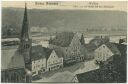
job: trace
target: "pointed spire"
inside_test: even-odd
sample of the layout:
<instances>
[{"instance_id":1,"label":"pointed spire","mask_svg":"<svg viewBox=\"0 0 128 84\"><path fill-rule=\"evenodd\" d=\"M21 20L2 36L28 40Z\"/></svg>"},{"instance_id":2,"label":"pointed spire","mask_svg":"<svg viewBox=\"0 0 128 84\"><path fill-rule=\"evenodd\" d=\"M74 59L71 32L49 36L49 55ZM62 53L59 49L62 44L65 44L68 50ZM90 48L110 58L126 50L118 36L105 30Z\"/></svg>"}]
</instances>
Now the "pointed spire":
<instances>
[{"instance_id":1,"label":"pointed spire","mask_svg":"<svg viewBox=\"0 0 128 84\"><path fill-rule=\"evenodd\" d=\"M30 34L29 29L29 25L27 13L27 4L25 2L25 7L23 20L22 28L21 35L21 39L23 39L28 38L29 40L29 32Z\"/></svg>"},{"instance_id":2,"label":"pointed spire","mask_svg":"<svg viewBox=\"0 0 128 84\"><path fill-rule=\"evenodd\" d=\"M80 41L83 46L85 43L84 37L83 33L82 33Z\"/></svg>"},{"instance_id":3,"label":"pointed spire","mask_svg":"<svg viewBox=\"0 0 128 84\"><path fill-rule=\"evenodd\" d=\"M27 7L27 3L25 1L25 9Z\"/></svg>"}]
</instances>

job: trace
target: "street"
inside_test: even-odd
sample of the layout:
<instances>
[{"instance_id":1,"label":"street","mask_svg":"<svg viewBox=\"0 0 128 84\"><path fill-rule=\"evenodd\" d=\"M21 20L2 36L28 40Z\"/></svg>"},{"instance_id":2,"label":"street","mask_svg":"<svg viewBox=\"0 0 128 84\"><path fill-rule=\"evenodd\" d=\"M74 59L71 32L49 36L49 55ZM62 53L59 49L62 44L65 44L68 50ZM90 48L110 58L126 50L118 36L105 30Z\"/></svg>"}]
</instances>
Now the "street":
<instances>
[{"instance_id":1,"label":"street","mask_svg":"<svg viewBox=\"0 0 128 84\"><path fill-rule=\"evenodd\" d=\"M81 62L71 66L67 67L65 67L62 69L57 70L46 73L43 75L42 74L42 79L34 81L32 82L67 82L67 83L71 82L71 81L76 74L82 73L92 70L97 69L100 67L94 64L94 60L92 60L90 61L85 62L87 61L83 62Z\"/></svg>"}]
</instances>

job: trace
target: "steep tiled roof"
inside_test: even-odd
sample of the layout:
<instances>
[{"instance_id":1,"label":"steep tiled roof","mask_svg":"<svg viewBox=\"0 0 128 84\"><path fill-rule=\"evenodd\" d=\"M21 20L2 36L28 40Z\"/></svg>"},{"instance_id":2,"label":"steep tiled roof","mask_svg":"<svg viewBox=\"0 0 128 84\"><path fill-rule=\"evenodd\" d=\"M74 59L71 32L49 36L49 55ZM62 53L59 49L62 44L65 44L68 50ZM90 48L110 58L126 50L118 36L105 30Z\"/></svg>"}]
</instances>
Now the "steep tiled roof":
<instances>
[{"instance_id":1,"label":"steep tiled roof","mask_svg":"<svg viewBox=\"0 0 128 84\"><path fill-rule=\"evenodd\" d=\"M83 46L85 42L84 41L84 37L82 33L82 35L78 33L68 32L60 32L62 33L58 33L54 39L50 39L49 43L55 45L63 47L66 47L70 45L72 40L75 35L77 35L77 36Z\"/></svg>"},{"instance_id":2,"label":"steep tiled roof","mask_svg":"<svg viewBox=\"0 0 128 84\"><path fill-rule=\"evenodd\" d=\"M105 45L110 49L112 53L120 55L120 52L115 44L110 42L105 42L107 43L102 43L102 44L95 48L96 49L103 45ZM88 46L87 44L86 46ZM91 47L90 46L90 48L91 48Z\"/></svg>"},{"instance_id":3,"label":"steep tiled roof","mask_svg":"<svg viewBox=\"0 0 128 84\"><path fill-rule=\"evenodd\" d=\"M44 50L46 54L45 56L47 60L49 58L53 50L54 49L44 48Z\"/></svg>"},{"instance_id":4,"label":"steep tiled roof","mask_svg":"<svg viewBox=\"0 0 128 84\"><path fill-rule=\"evenodd\" d=\"M98 47L103 44L109 42L109 37L108 36L104 36L103 38L102 36L96 36L96 37L94 37L94 39L93 39L89 42L89 44L93 44ZM102 38L101 37L102 37Z\"/></svg>"},{"instance_id":5,"label":"steep tiled roof","mask_svg":"<svg viewBox=\"0 0 128 84\"><path fill-rule=\"evenodd\" d=\"M56 51L55 52L59 58L62 57L63 57L63 52L62 52L58 49L53 49L45 48L46 56L47 60L49 58L52 52L52 51Z\"/></svg>"},{"instance_id":6,"label":"steep tiled roof","mask_svg":"<svg viewBox=\"0 0 128 84\"><path fill-rule=\"evenodd\" d=\"M120 52L115 44L113 43L107 42L109 43L104 44L115 54L121 55L120 54Z\"/></svg>"},{"instance_id":7,"label":"steep tiled roof","mask_svg":"<svg viewBox=\"0 0 128 84\"><path fill-rule=\"evenodd\" d=\"M92 44L85 44L85 48L89 51L87 52L92 52L98 47Z\"/></svg>"},{"instance_id":8,"label":"steep tiled roof","mask_svg":"<svg viewBox=\"0 0 128 84\"><path fill-rule=\"evenodd\" d=\"M71 42L73 38L74 34L73 32L61 32L63 33L58 33L55 38L49 41L49 43L55 45L63 47L65 47L69 46L69 45Z\"/></svg>"},{"instance_id":9,"label":"steep tiled roof","mask_svg":"<svg viewBox=\"0 0 128 84\"><path fill-rule=\"evenodd\" d=\"M22 55L20 54L19 54L18 50L18 46L8 46L4 47L3 45L2 49L1 54L2 52L1 57L1 68L2 70L6 69L10 69L23 68L25 67L24 59Z\"/></svg>"},{"instance_id":10,"label":"steep tiled roof","mask_svg":"<svg viewBox=\"0 0 128 84\"><path fill-rule=\"evenodd\" d=\"M64 54L61 50L57 49L54 49L55 52L59 58L63 57L64 55Z\"/></svg>"},{"instance_id":11,"label":"steep tiled roof","mask_svg":"<svg viewBox=\"0 0 128 84\"><path fill-rule=\"evenodd\" d=\"M76 75L79 83L96 83L100 82L98 78L100 78L98 73L101 71L98 69L94 70L88 72L77 74Z\"/></svg>"},{"instance_id":12,"label":"steep tiled roof","mask_svg":"<svg viewBox=\"0 0 128 84\"><path fill-rule=\"evenodd\" d=\"M31 60L37 60L43 58L45 58L46 55L45 48L40 45L36 45L38 46L32 46L31 54L30 57L31 55Z\"/></svg>"},{"instance_id":13,"label":"steep tiled roof","mask_svg":"<svg viewBox=\"0 0 128 84\"><path fill-rule=\"evenodd\" d=\"M85 45L84 35L82 33L80 41L82 45Z\"/></svg>"},{"instance_id":14,"label":"steep tiled roof","mask_svg":"<svg viewBox=\"0 0 128 84\"><path fill-rule=\"evenodd\" d=\"M53 50L53 49L46 48L41 46L42 45L36 45L38 46L33 46L31 51L31 55L29 56L31 56L31 60L37 60L43 58L44 58L48 59L50 56ZM58 51L59 50L54 50L58 57L62 57L63 55L64 54Z\"/></svg>"}]
</instances>

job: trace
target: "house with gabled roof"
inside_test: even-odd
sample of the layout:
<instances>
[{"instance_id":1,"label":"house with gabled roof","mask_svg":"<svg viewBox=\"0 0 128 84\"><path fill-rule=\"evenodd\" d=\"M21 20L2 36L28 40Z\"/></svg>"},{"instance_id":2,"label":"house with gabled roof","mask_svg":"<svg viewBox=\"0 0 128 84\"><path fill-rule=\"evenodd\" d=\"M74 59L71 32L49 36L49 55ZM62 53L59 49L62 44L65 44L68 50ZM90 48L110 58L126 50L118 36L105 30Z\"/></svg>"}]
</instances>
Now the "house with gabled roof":
<instances>
[{"instance_id":1,"label":"house with gabled roof","mask_svg":"<svg viewBox=\"0 0 128 84\"><path fill-rule=\"evenodd\" d=\"M55 70L63 67L63 54L55 50L46 48L46 61L47 71Z\"/></svg>"},{"instance_id":2,"label":"house with gabled roof","mask_svg":"<svg viewBox=\"0 0 128 84\"><path fill-rule=\"evenodd\" d=\"M99 61L103 62L107 61L107 58L108 60L111 56L116 55L121 55L121 54L116 45L113 43L107 42L109 43L105 43L101 45L96 49L95 49L94 53L95 55L95 59L97 62L101 62Z\"/></svg>"},{"instance_id":3,"label":"house with gabled roof","mask_svg":"<svg viewBox=\"0 0 128 84\"><path fill-rule=\"evenodd\" d=\"M32 46L31 53L30 57L31 55L32 70L32 75L33 77L42 74L40 73L45 73L45 72L61 68L63 67L63 57L61 53L56 51L55 50L43 47L40 45L36 45L38 46Z\"/></svg>"},{"instance_id":4,"label":"house with gabled roof","mask_svg":"<svg viewBox=\"0 0 128 84\"><path fill-rule=\"evenodd\" d=\"M32 76L35 76L40 74L46 72L46 54L44 48L40 45L36 45L38 46L32 46L31 52L31 56L32 70Z\"/></svg>"},{"instance_id":5,"label":"house with gabled roof","mask_svg":"<svg viewBox=\"0 0 128 84\"><path fill-rule=\"evenodd\" d=\"M87 72L81 73L75 75L71 82L80 83L125 83L126 81L126 64L127 66L126 59L127 55L126 54L124 55L119 56L121 55L115 55L111 56L108 60L109 60L107 64L102 64L99 69L92 70ZM126 46L117 44L119 48L121 46L123 49L120 50L120 52L123 52L127 51L126 48Z\"/></svg>"},{"instance_id":6,"label":"house with gabled roof","mask_svg":"<svg viewBox=\"0 0 128 84\"><path fill-rule=\"evenodd\" d=\"M83 61L85 58L86 52L85 54L85 50L84 43L85 45L84 38L83 34L76 33L70 32L60 32L62 33L58 33L55 38L51 39L50 38L49 44L49 48L52 49L56 49L61 51L59 52L62 52L64 54L63 59L64 59L64 63L69 63Z\"/></svg>"},{"instance_id":7,"label":"house with gabled roof","mask_svg":"<svg viewBox=\"0 0 128 84\"><path fill-rule=\"evenodd\" d=\"M100 70L101 69L95 69L97 70L93 70L88 72L77 74L75 75L71 82L78 83L99 83L102 82L98 79L100 79L100 74L99 76Z\"/></svg>"}]
</instances>

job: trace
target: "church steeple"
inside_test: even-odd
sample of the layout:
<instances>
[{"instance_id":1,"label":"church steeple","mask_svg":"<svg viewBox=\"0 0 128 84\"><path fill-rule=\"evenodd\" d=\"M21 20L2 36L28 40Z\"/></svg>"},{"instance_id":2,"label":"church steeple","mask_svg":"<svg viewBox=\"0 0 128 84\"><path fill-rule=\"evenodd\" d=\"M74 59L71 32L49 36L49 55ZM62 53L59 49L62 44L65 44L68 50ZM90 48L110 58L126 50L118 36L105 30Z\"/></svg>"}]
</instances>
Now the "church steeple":
<instances>
[{"instance_id":1,"label":"church steeple","mask_svg":"<svg viewBox=\"0 0 128 84\"><path fill-rule=\"evenodd\" d=\"M20 52L24 57L25 63L29 63L31 61L30 54L31 49L32 41L30 37L30 33L29 24L27 12L27 6L25 3L25 7L23 19L22 27L20 39L20 43L19 48Z\"/></svg>"},{"instance_id":2,"label":"church steeple","mask_svg":"<svg viewBox=\"0 0 128 84\"><path fill-rule=\"evenodd\" d=\"M21 34L21 40L30 39L30 33L29 24L27 12L27 4L25 2L25 7L24 14L22 27Z\"/></svg>"}]
</instances>

